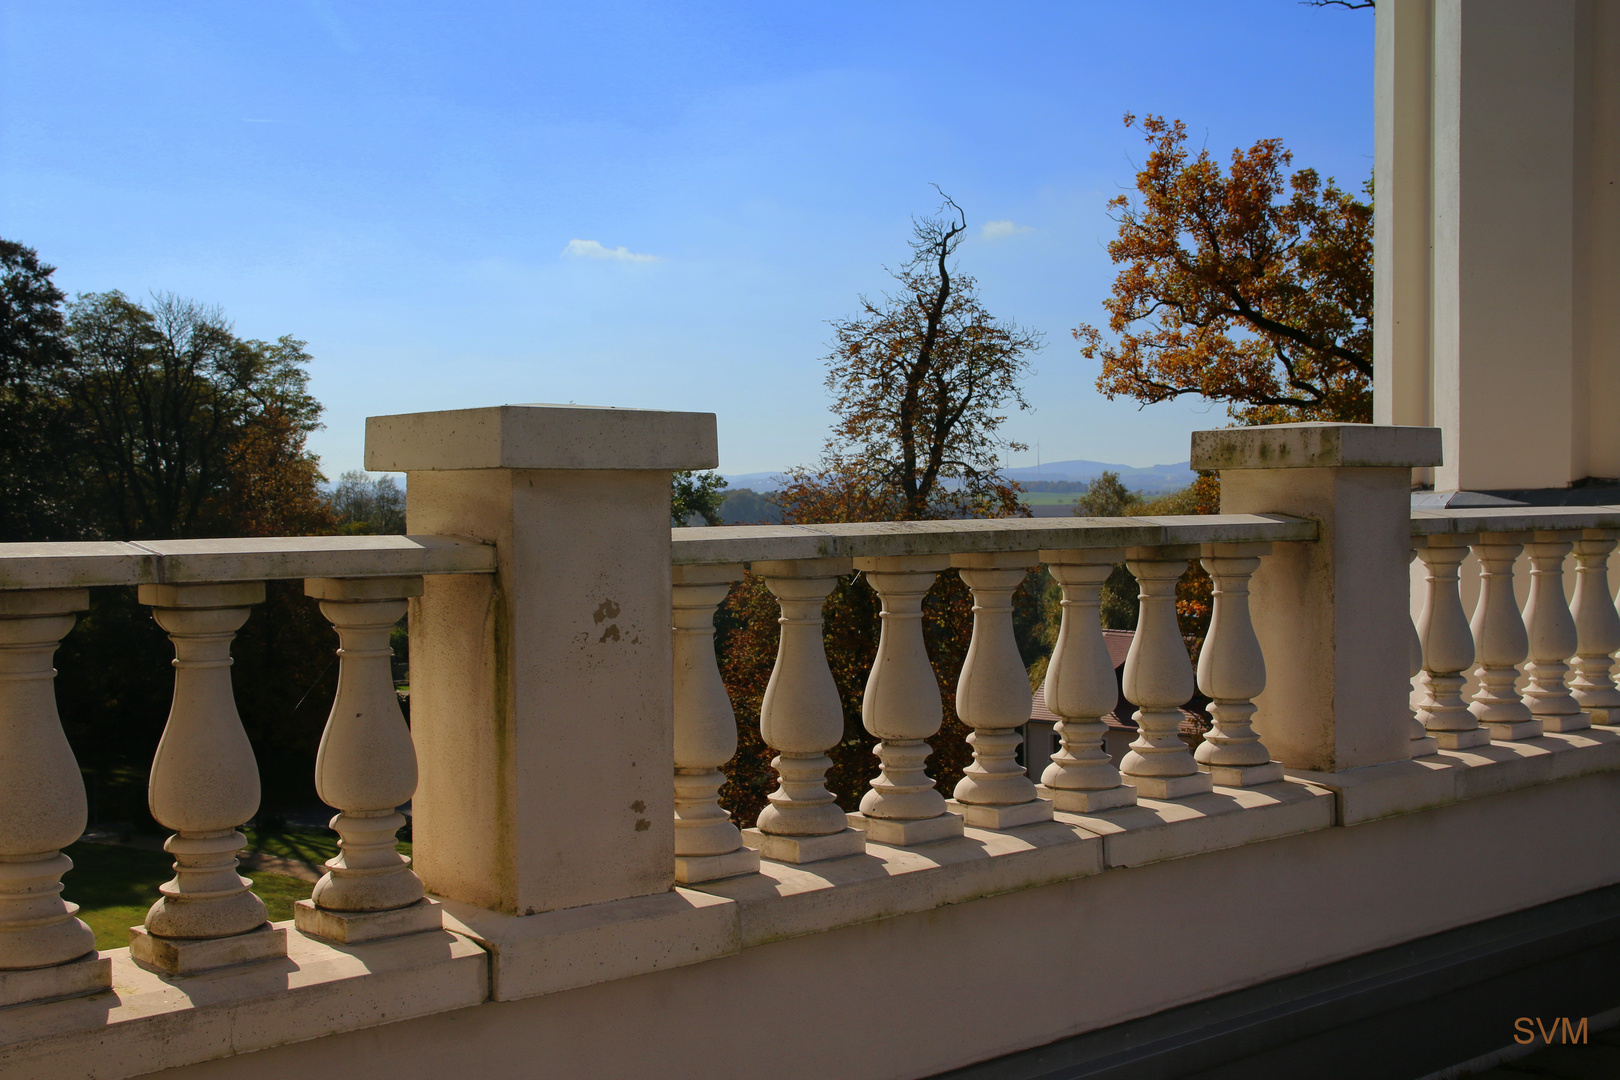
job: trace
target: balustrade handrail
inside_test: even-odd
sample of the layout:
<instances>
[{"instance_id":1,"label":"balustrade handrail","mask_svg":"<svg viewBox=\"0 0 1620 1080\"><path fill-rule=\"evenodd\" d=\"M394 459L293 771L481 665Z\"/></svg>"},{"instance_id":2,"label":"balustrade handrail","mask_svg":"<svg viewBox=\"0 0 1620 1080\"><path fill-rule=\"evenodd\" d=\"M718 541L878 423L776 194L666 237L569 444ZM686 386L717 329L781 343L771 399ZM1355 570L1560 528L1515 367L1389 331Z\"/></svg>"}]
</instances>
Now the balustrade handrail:
<instances>
[{"instance_id":1,"label":"balustrade handrail","mask_svg":"<svg viewBox=\"0 0 1620 1080\"><path fill-rule=\"evenodd\" d=\"M1620 529L1620 506L1605 505L1589 507L1497 507L1430 510L1413 510L1411 521L1411 536L1505 532L1569 530L1591 528Z\"/></svg>"},{"instance_id":2,"label":"balustrade handrail","mask_svg":"<svg viewBox=\"0 0 1620 1080\"><path fill-rule=\"evenodd\" d=\"M1221 514L1214 515L1099 518L1024 518L888 522L812 525L769 525L672 528L672 561L676 566L845 557L877 557L1051 550L1059 549L1148 547L1212 543L1312 541L1318 538L1317 522L1283 515Z\"/></svg>"},{"instance_id":3,"label":"balustrade handrail","mask_svg":"<svg viewBox=\"0 0 1620 1080\"><path fill-rule=\"evenodd\" d=\"M352 578L495 572L495 546L471 538L448 536L356 535L338 536L197 539L130 542L44 542L0 543L0 590L45 589L166 584L246 582L317 577Z\"/></svg>"}]
</instances>

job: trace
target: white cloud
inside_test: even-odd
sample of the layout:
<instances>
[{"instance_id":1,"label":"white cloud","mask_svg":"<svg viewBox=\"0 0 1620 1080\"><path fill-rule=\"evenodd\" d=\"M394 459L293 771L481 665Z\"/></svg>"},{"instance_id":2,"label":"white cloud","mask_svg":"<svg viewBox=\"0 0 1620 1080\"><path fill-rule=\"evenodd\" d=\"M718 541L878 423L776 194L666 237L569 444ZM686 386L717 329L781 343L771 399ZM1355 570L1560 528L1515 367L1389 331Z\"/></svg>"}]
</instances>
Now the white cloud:
<instances>
[{"instance_id":1,"label":"white cloud","mask_svg":"<svg viewBox=\"0 0 1620 1080\"><path fill-rule=\"evenodd\" d=\"M982 228L982 236L986 239L1000 239L1017 234L1033 232L1033 227L1022 225L1018 225L1009 220L987 221Z\"/></svg>"},{"instance_id":2,"label":"white cloud","mask_svg":"<svg viewBox=\"0 0 1620 1080\"><path fill-rule=\"evenodd\" d=\"M642 263L657 261L658 257L654 255L630 252L626 247L606 248L598 240L571 239L563 251L564 255L581 258L600 259Z\"/></svg>"}]
</instances>

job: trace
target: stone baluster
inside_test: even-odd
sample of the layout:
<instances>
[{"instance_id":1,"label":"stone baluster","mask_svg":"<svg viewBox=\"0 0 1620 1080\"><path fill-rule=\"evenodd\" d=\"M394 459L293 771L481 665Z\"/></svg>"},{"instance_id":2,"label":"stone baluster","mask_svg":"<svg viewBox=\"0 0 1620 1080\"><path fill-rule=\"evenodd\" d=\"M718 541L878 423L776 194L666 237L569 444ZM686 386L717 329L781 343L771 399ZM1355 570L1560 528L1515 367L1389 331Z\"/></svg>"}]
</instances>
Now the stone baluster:
<instances>
[{"instance_id":1,"label":"stone baluster","mask_svg":"<svg viewBox=\"0 0 1620 1080\"><path fill-rule=\"evenodd\" d=\"M880 640L864 693L862 714L865 728L880 740L873 751L883 764L850 823L864 830L869 840L893 846L909 846L963 835L963 818L948 811L945 801L924 769L932 747L925 741L939 730L943 714L938 682L927 653L922 628L922 604L938 573L950 566L949 556L899 556L855 559L854 564L882 600Z\"/></svg>"},{"instance_id":2,"label":"stone baluster","mask_svg":"<svg viewBox=\"0 0 1620 1080\"><path fill-rule=\"evenodd\" d=\"M739 564L672 567L674 767L674 844L676 881L685 884L716 880L759 870L759 851L744 846L740 832L717 799L725 778L720 767L734 756L737 744L736 719L716 662L714 615L717 607L727 596L731 583L744 577L744 567Z\"/></svg>"},{"instance_id":3,"label":"stone baluster","mask_svg":"<svg viewBox=\"0 0 1620 1080\"><path fill-rule=\"evenodd\" d=\"M1525 625L1517 604L1513 586L1514 564L1532 534L1516 532L1483 533L1472 548L1480 564L1481 586L1471 625L1477 668L1478 687L1469 709L1488 731L1492 741L1508 742L1541 736L1541 725L1524 703L1516 686L1519 666L1528 655L1529 643Z\"/></svg>"},{"instance_id":4,"label":"stone baluster","mask_svg":"<svg viewBox=\"0 0 1620 1080\"><path fill-rule=\"evenodd\" d=\"M1417 715L1441 749L1456 750L1489 743L1490 735L1469 709L1461 694L1466 681L1463 673L1474 661L1474 643L1460 596L1459 569L1475 536L1448 534L1429 537L1418 553L1426 572L1425 598L1418 622L1418 632L1423 645L1425 693Z\"/></svg>"},{"instance_id":5,"label":"stone baluster","mask_svg":"<svg viewBox=\"0 0 1620 1080\"><path fill-rule=\"evenodd\" d=\"M1574 546L1564 532L1536 531L1533 542L1526 546L1532 566L1531 585L1523 616L1529 632L1529 661L1523 669L1529 681L1524 693L1530 712L1540 721L1544 731L1567 732L1589 728L1591 720L1571 693L1566 681L1570 667L1567 662L1578 650L1578 631L1563 589L1563 562Z\"/></svg>"},{"instance_id":6,"label":"stone baluster","mask_svg":"<svg viewBox=\"0 0 1620 1080\"><path fill-rule=\"evenodd\" d=\"M1410 757L1414 759L1435 755L1438 751L1438 740L1428 733L1423 723L1411 707L1409 693L1407 704ZM1423 644L1414 621L1409 614L1406 623L1409 633L1409 684L1423 674L1424 664ZM1408 566L1417 558L1417 547L1409 548Z\"/></svg>"},{"instance_id":7,"label":"stone baluster","mask_svg":"<svg viewBox=\"0 0 1620 1080\"><path fill-rule=\"evenodd\" d=\"M1202 545L1202 565L1213 581L1212 617L1197 669L1197 685L1211 700L1210 711L1213 725L1193 756L1217 786L1249 787L1283 780L1283 765L1273 759L1251 724L1256 708L1252 701L1266 686L1266 665L1250 616L1249 583L1263 556L1272 554L1270 543L1218 543Z\"/></svg>"},{"instance_id":8,"label":"stone baluster","mask_svg":"<svg viewBox=\"0 0 1620 1080\"><path fill-rule=\"evenodd\" d=\"M822 606L840 577L853 568L847 558L755 562L752 567L777 599L781 610L779 650L761 706L761 734L766 744L779 752L772 762L780 779L754 829L744 834L757 843L763 857L783 862L806 863L864 852L865 834L851 828L824 781L832 762L826 752L843 738L844 722L842 704L826 658L823 636Z\"/></svg>"},{"instance_id":9,"label":"stone baluster","mask_svg":"<svg viewBox=\"0 0 1620 1080\"><path fill-rule=\"evenodd\" d=\"M1584 529L1574 544L1578 578L1571 612L1577 627L1576 674L1571 684L1572 696L1594 724L1611 725L1620 720L1620 694L1611 675L1614 653L1620 649L1620 621L1608 582L1608 558L1620 539L1620 529Z\"/></svg>"},{"instance_id":10,"label":"stone baluster","mask_svg":"<svg viewBox=\"0 0 1620 1080\"><path fill-rule=\"evenodd\" d=\"M295 905L295 925L306 934L352 943L438 929L441 925L439 904L425 898L423 884L397 849L397 832L406 822L398 807L412 799L417 783L416 753L392 681L390 632L406 611L408 598L423 594L422 577L305 580L305 589L339 634L339 677L334 701L318 750L315 775L318 797L340 811L329 824L340 836L338 855L325 863L327 872L314 887L312 897Z\"/></svg>"},{"instance_id":11,"label":"stone baluster","mask_svg":"<svg viewBox=\"0 0 1620 1080\"><path fill-rule=\"evenodd\" d=\"M57 713L52 658L60 640L73 626L76 612L88 609L88 591L83 588L0 592L0 1008L27 1001L96 992L111 986L110 960L97 955L92 931L75 916L77 905L63 901L61 877L73 864L60 850L80 838L88 817L83 782Z\"/></svg>"},{"instance_id":12,"label":"stone baluster","mask_svg":"<svg viewBox=\"0 0 1620 1080\"><path fill-rule=\"evenodd\" d=\"M1100 624L1100 593L1115 564L1125 560L1124 549L1076 549L1040 551L1040 558L1062 590L1061 619L1057 640L1048 665L1045 687L1047 707L1062 719L1057 729L1063 744L1041 776L1040 795L1051 800L1056 811L1091 813L1136 803L1137 789L1122 782L1120 773L1102 746L1107 727L1102 718L1117 705L1118 686Z\"/></svg>"},{"instance_id":13,"label":"stone baluster","mask_svg":"<svg viewBox=\"0 0 1620 1080\"><path fill-rule=\"evenodd\" d=\"M998 552L954 555L952 562L973 594L973 631L958 683L956 711L963 723L973 729L968 739L973 748L973 760L954 790L951 808L962 814L968 826L1003 829L1052 819L1053 803L1041 798L1016 756L1033 704L1028 674L1018 650L1012 619L1012 595L1038 557L1032 552Z\"/></svg>"},{"instance_id":14,"label":"stone baluster","mask_svg":"<svg viewBox=\"0 0 1620 1080\"><path fill-rule=\"evenodd\" d=\"M1140 732L1120 764L1125 781L1135 786L1141 797L1168 799L1212 791L1213 777L1202 771L1180 735L1181 707L1192 697L1195 687L1193 668L1176 619L1176 588L1189 560L1201 554L1197 544L1128 549L1127 565L1139 583L1139 618L1122 674L1125 697L1139 708L1133 716Z\"/></svg>"},{"instance_id":15,"label":"stone baluster","mask_svg":"<svg viewBox=\"0 0 1620 1080\"><path fill-rule=\"evenodd\" d=\"M247 841L238 828L256 813L261 789L255 758L235 707L230 674L230 643L250 613L250 606L264 599L262 582L221 584L142 585L138 596L175 644L175 681L171 710L153 762L149 784L149 806L155 820L176 832L164 846L175 858L175 878L160 887L161 897L147 913L145 924L131 929L131 957L151 967L178 974L285 955L285 930L269 925L264 904L249 890L251 882L237 874L237 856Z\"/></svg>"}]
</instances>

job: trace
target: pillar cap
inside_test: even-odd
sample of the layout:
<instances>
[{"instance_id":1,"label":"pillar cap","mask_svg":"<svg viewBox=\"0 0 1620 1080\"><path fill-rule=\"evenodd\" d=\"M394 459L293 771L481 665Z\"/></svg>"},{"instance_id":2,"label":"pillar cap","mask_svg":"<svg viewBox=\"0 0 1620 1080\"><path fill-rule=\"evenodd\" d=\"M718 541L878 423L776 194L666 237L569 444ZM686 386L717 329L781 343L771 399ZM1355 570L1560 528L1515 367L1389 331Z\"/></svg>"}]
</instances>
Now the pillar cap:
<instances>
[{"instance_id":1,"label":"pillar cap","mask_svg":"<svg viewBox=\"0 0 1620 1080\"><path fill-rule=\"evenodd\" d=\"M524 404L370 417L366 421L365 468L374 471L415 471L480 469L653 470L713 469L718 463L716 417L713 413L680 412L546 404Z\"/></svg>"},{"instance_id":2,"label":"pillar cap","mask_svg":"<svg viewBox=\"0 0 1620 1080\"><path fill-rule=\"evenodd\" d=\"M1441 429L1427 427L1307 422L1193 432L1191 439L1191 467L1203 470L1346 467L1375 467L1408 468L1442 465Z\"/></svg>"}]
</instances>

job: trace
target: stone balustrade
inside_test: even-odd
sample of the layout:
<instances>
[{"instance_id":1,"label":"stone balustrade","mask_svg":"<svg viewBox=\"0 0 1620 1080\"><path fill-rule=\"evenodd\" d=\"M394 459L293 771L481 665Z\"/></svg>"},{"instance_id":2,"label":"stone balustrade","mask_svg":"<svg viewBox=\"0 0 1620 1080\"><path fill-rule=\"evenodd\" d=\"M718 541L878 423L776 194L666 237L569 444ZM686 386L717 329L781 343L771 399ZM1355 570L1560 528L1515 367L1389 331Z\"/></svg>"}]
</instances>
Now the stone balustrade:
<instances>
[{"instance_id":1,"label":"stone balustrade","mask_svg":"<svg viewBox=\"0 0 1620 1080\"><path fill-rule=\"evenodd\" d=\"M365 1051L392 1060L482 1003L559 999L588 987L605 1010L673 1025L735 1072L722 993L780 993L827 948L830 972L881 946L922 1009L959 963L984 972L992 996L1030 978L1064 988L1119 935L1138 970L1176 973L1035 994L996 1034L946 1033L940 1048L882 1029L905 1065L873 1056L872 1075L926 1074L1068 1031L1115 1022L1610 881L1605 854L1510 878L1459 863L1422 897L1380 891L1384 867L1471 850L1477 828L1531 828L1595 797L1580 781L1620 770L1613 661L1620 630L1607 575L1620 509L1410 512L1410 469L1439 461L1432 430L1300 424L1195 434L1194 466L1221 471L1222 513L1182 518L1025 519L669 529L669 473L715 465L712 416L513 405L370 421L367 467L409 473L411 536L0 546L0 1065L11 1075L125 1077L311 1041L324 1054L345 1033L436 1013L440 1028L393 1025ZM176 869L125 948L99 954L76 916L67 847L85 827L84 792L55 711L50 656L95 587L135 588L175 644L175 694L149 787ZM235 867L257 800L257 769L232 699L229 646L271 580L300 579L340 636L340 681L315 768L342 849L293 921L272 925ZM720 800L739 729L715 656L715 613L734 584L751 572L774 597L782 633L758 720L777 778L754 828L739 829ZM881 603L880 639L860 705L878 771L856 806L838 806L826 778L846 714L824 650L824 599L855 574ZM972 592L973 632L954 690L973 760L948 792L926 768L945 710L921 625L926 597L951 572ZM1011 595L1038 573L1055 581L1062 615L1044 686L1061 745L1033 776L1020 751L1032 690L1013 630ZM870 1007L848 994L816 997L823 1035L792 1042L793 1075L857 1074L825 1035ZM1139 620L1118 684L1099 618L1102 583L1122 563L1138 580ZM1195 562L1211 577L1212 616L1195 664L1177 623L1176 587ZM407 728L388 680L387 631L410 608L413 718ZM1201 951L1166 932L1192 896L1236 917ZM1119 692L1132 704L1137 736L1117 765L1102 740ZM1321 902L1336 910L1335 937L1269 928ZM1207 734L1184 739L1181 708L1199 690L1209 702ZM603 1041L596 1031L588 1053L646 1064L637 1039ZM1458 572L1471 551L1483 569L1479 604L1464 610ZM526 1048L534 1037L510 1011L479 1030ZM1554 787L1565 794L1467 813L1452 806ZM1030 915L1029 951L995 929L1005 909ZM1410 615L1409 562L1421 559L1423 612ZM411 800L414 862L394 839ZM575 1037L565 1019L546 1036L566 1056ZM1513 585L1523 562L1533 578L1522 608ZM881 923L897 937L851 937Z\"/></svg>"},{"instance_id":2,"label":"stone balustrade","mask_svg":"<svg viewBox=\"0 0 1620 1080\"><path fill-rule=\"evenodd\" d=\"M84 786L57 718L50 656L89 602L89 587L134 587L175 648L173 704L150 770L149 803L153 817L174 833L163 847L174 856L174 878L162 886L142 924L130 930L130 957L150 969L177 976L286 955L286 929L269 924L265 907L236 868L246 840L239 828L258 811L260 775L237 713L230 676L232 639L264 596L264 581L301 575L340 635L338 692L317 758L316 790L335 809L341 850L297 917L300 930L342 942L439 928L438 914L394 841L417 781L414 750L392 684L387 636L428 573L492 573L494 552L487 545L452 537L350 537L124 543L0 544L0 783L0 1006L106 990L113 977L61 880L72 864L60 850L78 839L87 824Z\"/></svg>"}]
</instances>

